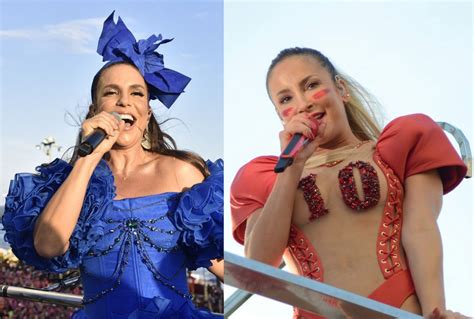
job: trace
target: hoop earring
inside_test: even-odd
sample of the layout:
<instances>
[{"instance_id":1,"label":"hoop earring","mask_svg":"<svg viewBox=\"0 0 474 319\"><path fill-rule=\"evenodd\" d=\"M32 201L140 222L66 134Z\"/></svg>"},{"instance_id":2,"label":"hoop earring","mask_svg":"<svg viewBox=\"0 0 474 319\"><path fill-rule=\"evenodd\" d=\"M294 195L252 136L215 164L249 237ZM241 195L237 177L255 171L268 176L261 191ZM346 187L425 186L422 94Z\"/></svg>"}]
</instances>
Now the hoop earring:
<instances>
[{"instance_id":1,"label":"hoop earring","mask_svg":"<svg viewBox=\"0 0 474 319\"><path fill-rule=\"evenodd\" d=\"M143 135L141 143L142 147L146 150L150 150L151 148L151 142L150 135L148 129L149 128L146 128Z\"/></svg>"}]
</instances>

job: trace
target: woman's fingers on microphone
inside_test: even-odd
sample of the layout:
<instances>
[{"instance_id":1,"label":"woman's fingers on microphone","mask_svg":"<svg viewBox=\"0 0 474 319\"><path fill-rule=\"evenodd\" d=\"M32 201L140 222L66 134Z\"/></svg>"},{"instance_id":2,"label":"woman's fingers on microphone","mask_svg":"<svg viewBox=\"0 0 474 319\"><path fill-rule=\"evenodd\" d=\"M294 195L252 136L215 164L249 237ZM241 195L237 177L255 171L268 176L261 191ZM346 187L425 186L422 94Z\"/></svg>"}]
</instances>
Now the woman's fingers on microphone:
<instances>
[{"instance_id":1,"label":"woman's fingers on microphone","mask_svg":"<svg viewBox=\"0 0 474 319\"><path fill-rule=\"evenodd\" d=\"M114 128L112 124L107 121L102 119L101 121L96 124L98 124L98 128L103 129L109 136L114 134L115 129Z\"/></svg>"},{"instance_id":2,"label":"woman's fingers on microphone","mask_svg":"<svg viewBox=\"0 0 474 319\"><path fill-rule=\"evenodd\" d=\"M296 122L288 125L285 129L286 131L292 135L299 133L303 135L307 138L310 139L314 139L314 135L310 126L305 123L300 122Z\"/></svg>"},{"instance_id":3,"label":"woman's fingers on microphone","mask_svg":"<svg viewBox=\"0 0 474 319\"><path fill-rule=\"evenodd\" d=\"M105 117L117 130L121 121L122 123L122 120L118 119L117 116L111 113L105 112L103 112Z\"/></svg>"},{"instance_id":4,"label":"woman's fingers on microphone","mask_svg":"<svg viewBox=\"0 0 474 319\"><path fill-rule=\"evenodd\" d=\"M121 120L117 127L109 136L114 139L114 143L118 137L125 127L125 122Z\"/></svg>"},{"instance_id":5,"label":"woman's fingers on microphone","mask_svg":"<svg viewBox=\"0 0 474 319\"><path fill-rule=\"evenodd\" d=\"M101 129L106 132L107 135L112 135L115 129L114 128L113 124L103 116L99 115L96 116L83 122L82 127L83 132L84 136L88 136L89 135L96 129Z\"/></svg>"},{"instance_id":6,"label":"woman's fingers on microphone","mask_svg":"<svg viewBox=\"0 0 474 319\"><path fill-rule=\"evenodd\" d=\"M125 122L121 120L118 125L118 127L116 131L118 133L122 132L124 130L125 126Z\"/></svg>"},{"instance_id":7,"label":"woman's fingers on microphone","mask_svg":"<svg viewBox=\"0 0 474 319\"><path fill-rule=\"evenodd\" d=\"M317 132L317 125L312 118L308 118L305 114L301 114L294 117L289 121L285 127L286 131L293 135L299 133L303 135L309 139L314 139Z\"/></svg>"},{"instance_id":8,"label":"woman's fingers on microphone","mask_svg":"<svg viewBox=\"0 0 474 319\"><path fill-rule=\"evenodd\" d=\"M110 124L110 125L113 129L114 130L118 130L120 121L113 115L107 112L101 112L99 115L101 119L105 121Z\"/></svg>"}]
</instances>

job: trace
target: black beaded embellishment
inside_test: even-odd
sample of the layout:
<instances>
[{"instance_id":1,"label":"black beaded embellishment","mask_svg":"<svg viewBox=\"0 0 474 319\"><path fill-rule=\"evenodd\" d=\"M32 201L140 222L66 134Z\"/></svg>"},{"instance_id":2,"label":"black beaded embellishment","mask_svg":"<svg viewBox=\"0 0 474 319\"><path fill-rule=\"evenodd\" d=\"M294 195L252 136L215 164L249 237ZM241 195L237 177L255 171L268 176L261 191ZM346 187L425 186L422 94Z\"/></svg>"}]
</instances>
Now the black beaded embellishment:
<instances>
[{"instance_id":1,"label":"black beaded embellishment","mask_svg":"<svg viewBox=\"0 0 474 319\"><path fill-rule=\"evenodd\" d=\"M92 297L83 299L82 304L88 304L93 303L108 293L112 291L120 285L121 279L129 260L130 247L134 244L142 261L153 275L155 279L165 286L169 288L179 295L185 298L192 299L192 295L188 293L182 292L173 285L169 283L167 278L158 271L147 253L145 245L147 245L162 253L169 253L179 251L179 246L167 247L163 247L155 243L144 230L147 229L148 231L157 232L164 234L172 235L177 231L158 228L154 225L159 221L165 220L166 214L159 217L146 220L142 220L138 218L131 218L124 220L107 219L105 223L112 224L116 224L116 227L109 230L105 236L119 232L119 235L114 239L113 244L108 246L105 250L91 250L88 255L94 257L100 257L108 254L121 242L121 246L119 252L119 261L111 278L115 278L115 281L110 288L105 289Z\"/></svg>"}]
</instances>

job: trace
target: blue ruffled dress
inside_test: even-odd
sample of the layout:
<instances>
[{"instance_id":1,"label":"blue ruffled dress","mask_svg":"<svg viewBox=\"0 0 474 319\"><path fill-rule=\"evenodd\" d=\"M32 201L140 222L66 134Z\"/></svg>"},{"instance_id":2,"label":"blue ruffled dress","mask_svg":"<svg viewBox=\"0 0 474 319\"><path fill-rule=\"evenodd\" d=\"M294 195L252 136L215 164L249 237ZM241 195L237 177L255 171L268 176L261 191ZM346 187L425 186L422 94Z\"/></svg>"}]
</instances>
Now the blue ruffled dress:
<instances>
[{"instance_id":1,"label":"blue ruffled dress","mask_svg":"<svg viewBox=\"0 0 474 319\"><path fill-rule=\"evenodd\" d=\"M80 268L84 293L84 309L74 316L78 318L125 318L130 319L161 318L206 319L223 317L204 310L195 309L188 289L186 269L211 266L210 259L223 258L223 163L221 159L214 163L206 161L211 174L202 182L181 193L171 192L134 198L115 200L114 176L105 161L100 161L91 178L79 219L71 237L68 251L63 256L47 259L38 256L33 245L33 231L36 220L44 207L72 170L72 166L58 158L50 164L37 167L38 174L17 174L11 183L2 220L6 232L5 239L11 245L16 256L39 269L54 272L63 272L71 268Z\"/></svg>"}]
</instances>

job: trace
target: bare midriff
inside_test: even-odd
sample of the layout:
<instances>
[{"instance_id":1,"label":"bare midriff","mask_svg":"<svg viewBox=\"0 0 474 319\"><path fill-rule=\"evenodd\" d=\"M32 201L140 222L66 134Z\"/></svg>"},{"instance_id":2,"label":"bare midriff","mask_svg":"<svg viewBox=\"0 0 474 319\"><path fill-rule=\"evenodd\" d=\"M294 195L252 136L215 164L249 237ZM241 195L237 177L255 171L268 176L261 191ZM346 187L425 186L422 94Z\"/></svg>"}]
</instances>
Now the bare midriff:
<instances>
[{"instance_id":1,"label":"bare midriff","mask_svg":"<svg viewBox=\"0 0 474 319\"><path fill-rule=\"evenodd\" d=\"M290 242L299 233L297 248L295 242L286 252L284 258L291 272L306 276L363 296L369 296L381 285L394 275L407 269L406 257L400 239L403 211L403 188L397 179L376 152L374 143L368 142L351 154L350 159L344 159L337 164L306 168L302 175L303 179L310 174L315 174L316 182L327 213L310 221L311 213L302 190L297 191L292 220L293 227L290 236ZM376 170L380 192L380 198L372 207L359 210L352 209L344 201L339 184L339 171L351 162L362 161L371 165ZM411 294L401 305L401 309L420 314L421 310L416 294ZM310 262L303 262L294 256L296 251L304 249L313 250L315 255ZM358 168L353 170L358 199L364 199L361 177ZM306 269L309 265L311 269Z\"/></svg>"}]
</instances>

